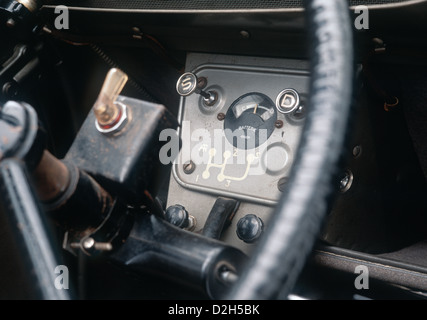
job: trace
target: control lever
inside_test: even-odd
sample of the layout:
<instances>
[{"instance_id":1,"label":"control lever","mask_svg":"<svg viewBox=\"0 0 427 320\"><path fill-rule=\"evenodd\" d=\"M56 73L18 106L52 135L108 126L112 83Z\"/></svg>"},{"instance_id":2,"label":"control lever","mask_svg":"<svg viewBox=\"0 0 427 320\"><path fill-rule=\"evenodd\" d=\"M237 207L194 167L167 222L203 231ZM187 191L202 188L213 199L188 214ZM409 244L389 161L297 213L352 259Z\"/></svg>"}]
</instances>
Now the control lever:
<instances>
[{"instance_id":1,"label":"control lever","mask_svg":"<svg viewBox=\"0 0 427 320\"><path fill-rule=\"evenodd\" d=\"M182 96L188 96L194 93L199 94L203 97L203 102L208 106L213 106L218 100L218 92L211 90L207 91L203 91L202 88L206 85L206 81L201 81L203 78L199 78L194 74L190 72L186 72L179 78L176 85L176 89L178 93Z\"/></svg>"},{"instance_id":2,"label":"control lever","mask_svg":"<svg viewBox=\"0 0 427 320\"><path fill-rule=\"evenodd\" d=\"M109 69L109 71L96 101L93 107L93 109L96 119L95 126L102 133L111 133L119 131L124 126L128 120L126 105L117 101L118 96L126 83L128 79L128 76L120 70L116 68Z\"/></svg>"},{"instance_id":3,"label":"control lever","mask_svg":"<svg viewBox=\"0 0 427 320\"><path fill-rule=\"evenodd\" d=\"M40 128L37 114L33 107L25 103L19 103L15 101L9 101L0 109L0 142L0 161L9 158L22 161L30 174L39 200L41 200L46 210L51 212L56 221L65 223L69 226L95 226L100 224L104 219L113 203L113 198L90 176L71 162L59 160L46 149L44 129Z\"/></svg>"},{"instance_id":4,"label":"control lever","mask_svg":"<svg viewBox=\"0 0 427 320\"><path fill-rule=\"evenodd\" d=\"M153 276L158 276L183 284L206 294L210 299L220 299L228 292L238 277L247 260L247 256L236 248L214 239L183 230L155 216L141 212L135 215L135 221L126 242L108 257L119 266L123 266L137 274L149 274Z\"/></svg>"},{"instance_id":5,"label":"control lever","mask_svg":"<svg viewBox=\"0 0 427 320\"><path fill-rule=\"evenodd\" d=\"M215 239L220 239L221 235L223 231L230 223L234 216L240 204L240 202L233 199L228 199L219 197L215 202L209 214L202 232L204 236Z\"/></svg>"}]
</instances>

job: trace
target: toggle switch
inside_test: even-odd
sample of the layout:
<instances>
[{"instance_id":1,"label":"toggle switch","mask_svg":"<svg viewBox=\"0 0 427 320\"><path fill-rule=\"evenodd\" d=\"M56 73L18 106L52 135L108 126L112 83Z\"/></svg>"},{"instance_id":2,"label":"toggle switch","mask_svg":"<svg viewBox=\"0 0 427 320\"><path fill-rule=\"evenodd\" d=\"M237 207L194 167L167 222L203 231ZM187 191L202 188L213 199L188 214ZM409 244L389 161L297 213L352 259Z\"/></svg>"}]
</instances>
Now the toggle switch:
<instances>
[{"instance_id":1,"label":"toggle switch","mask_svg":"<svg viewBox=\"0 0 427 320\"><path fill-rule=\"evenodd\" d=\"M179 95L184 96L188 96L194 93L201 95L203 98L203 102L208 106L213 106L217 102L218 98L218 93L212 90L208 91L203 91L199 84L205 81L199 81L198 77L194 73L188 72L182 75L178 80L176 85L176 89Z\"/></svg>"},{"instance_id":2,"label":"toggle switch","mask_svg":"<svg viewBox=\"0 0 427 320\"><path fill-rule=\"evenodd\" d=\"M300 105L300 99L299 95L297 91L289 88L282 91L278 94L276 101L276 107L278 111L285 114L294 112Z\"/></svg>"},{"instance_id":3,"label":"toggle switch","mask_svg":"<svg viewBox=\"0 0 427 320\"><path fill-rule=\"evenodd\" d=\"M105 133L111 133L119 131L127 122L128 118L126 106L116 101L118 96L128 80L128 76L118 68L111 68L109 71L96 101L93 107L93 109L96 119L95 125L98 131Z\"/></svg>"}]
</instances>

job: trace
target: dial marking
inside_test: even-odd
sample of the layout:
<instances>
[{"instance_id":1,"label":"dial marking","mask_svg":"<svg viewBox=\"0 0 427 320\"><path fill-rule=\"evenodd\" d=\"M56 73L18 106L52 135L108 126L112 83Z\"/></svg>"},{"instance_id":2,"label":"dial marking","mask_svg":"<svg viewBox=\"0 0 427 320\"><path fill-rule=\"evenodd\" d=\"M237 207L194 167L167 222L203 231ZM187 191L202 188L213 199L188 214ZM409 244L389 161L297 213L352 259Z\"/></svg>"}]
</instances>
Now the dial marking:
<instances>
[{"instance_id":1,"label":"dial marking","mask_svg":"<svg viewBox=\"0 0 427 320\"><path fill-rule=\"evenodd\" d=\"M209 160L205 170L202 174L202 179L208 179L210 176L210 169L213 167L222 169L217 176L217 180L222 183L224 180L237 181L242 181L246 179L249 173L250 168L252 164L256 158L254 154L248 154L246 158L246 167L245 172L242 176L238 177L225 175L224 173L227 165L227 161L232 155L230 151L225 151L223 155L223 161L221 164L217 164L213 163L213 159L217 151L213 148L209 150Z\"/></svg>"}]
</instances>

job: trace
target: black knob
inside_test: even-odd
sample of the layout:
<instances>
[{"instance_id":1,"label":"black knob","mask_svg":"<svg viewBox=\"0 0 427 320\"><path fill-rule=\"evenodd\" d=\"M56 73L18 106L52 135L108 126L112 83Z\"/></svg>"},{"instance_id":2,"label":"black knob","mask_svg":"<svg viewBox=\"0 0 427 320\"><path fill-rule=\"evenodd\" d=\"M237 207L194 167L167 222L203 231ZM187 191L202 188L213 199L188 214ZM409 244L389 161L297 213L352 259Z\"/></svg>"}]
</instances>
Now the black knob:
<instances>
[{"instance_id":1,"label":"black knob","mask_svg":"<svg viewBox=\"0 0 427 320\"><path fill-rule=\"evenodd\" d=\"M238 220L236 232L238 237L242 240L247 243L252 243L258 240L262 233L264 225L261 219L257 216L253 214L249 214Z\"/></svg>"},{"instance_id":2,"label":"black knob","mask_svg":"<svg viewBox=\"0 0 427 320\"><path fill-rule=\"evenodd\" d=\"M165 219L170 223L180 228L186 228L190 226L190 220L189 215L186 209L181 204L180 206L179 204L168 207L165 213Z\"/></svg>"}]
</instances>

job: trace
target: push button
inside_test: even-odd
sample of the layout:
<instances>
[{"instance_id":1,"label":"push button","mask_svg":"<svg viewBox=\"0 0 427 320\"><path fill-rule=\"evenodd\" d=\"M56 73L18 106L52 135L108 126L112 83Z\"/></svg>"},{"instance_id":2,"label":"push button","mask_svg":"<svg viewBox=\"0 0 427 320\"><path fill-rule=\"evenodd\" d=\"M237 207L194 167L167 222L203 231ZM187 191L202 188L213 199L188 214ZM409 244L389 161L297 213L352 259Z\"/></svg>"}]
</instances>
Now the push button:
<instances>
[{"instance_id":1,"label":"push button","mask_svg":"<svg viewBox=\"0 0 427 320\"><path fill-rule=\"evenodd\" d=\"M247 243L253 243L257 241L263 232L264 225L261 219L257 216L253 214L248 214L243 217L238 221L237 226L236 232L238 237L242 240Z\"/></svg>"},{"instance_id":2,"label":"push button","mask_svg":"<svg viewBox=\"0 0 427 320\"><path fill-rule=\"evenodd\" d=\"M180 228L185 229L191 229L194 225L194 217L188 214L187 210L181 205L176 204L178 205L173 205L167 208L166 212L165 213L165 219L170 223Z\"/></svg>"}]
</instances>

